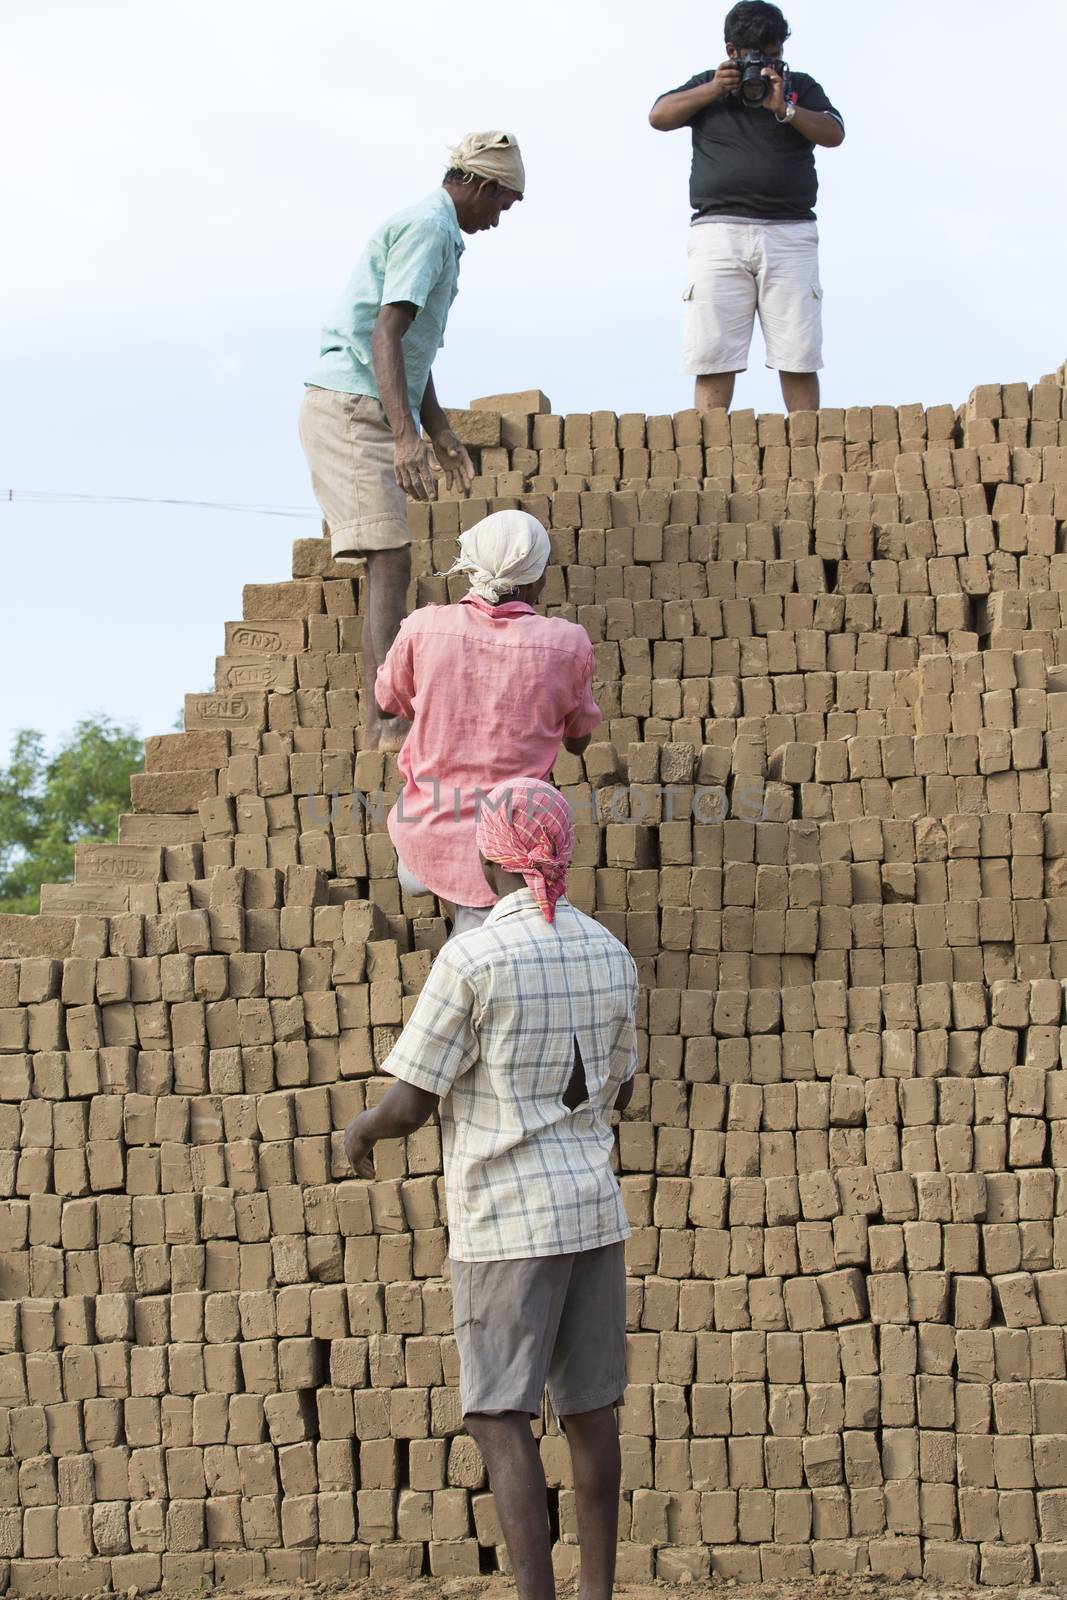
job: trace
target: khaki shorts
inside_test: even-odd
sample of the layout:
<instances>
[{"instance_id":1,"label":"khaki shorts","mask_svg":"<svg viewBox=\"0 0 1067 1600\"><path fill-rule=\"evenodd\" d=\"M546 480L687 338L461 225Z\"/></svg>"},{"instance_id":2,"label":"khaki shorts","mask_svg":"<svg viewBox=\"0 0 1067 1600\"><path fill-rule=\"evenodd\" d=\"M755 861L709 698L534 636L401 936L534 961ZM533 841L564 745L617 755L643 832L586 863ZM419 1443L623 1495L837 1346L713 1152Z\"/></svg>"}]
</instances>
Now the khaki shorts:
<instances>
[{"instance_id":1,"label":"khaki shorts","mask_svg":"<svg viewBox=\"0 0 1067 1600\"><path fill-rule=\"evenodd\" d=\"M393 437L380 401L372 397L307 386L299 413L299 436L310 468L313 492L324 516L334 557L352 557L375 551L401 548L410 544L406 498L395 478Z\"/></svg>"},{"instance_id":2,"label":"khaki shorts","mask_svg":"<svg viewBox=\"0 0 1067 1600\"><path fill-rule=\"evenodd\" d=\"M625 1274L624 1247L621 1242L582 1252L554 1256L479 1262L451 1261L454 1327L460 1362L461 1414L540 1413L546 1380L553 1409L558 1418L620 1403L626 1387Z\"/></svg>"},{"instance_id":3,"label":"khaki shorts","mask_svg":"<svg viewBox=\"0 0 1067 1600\"><path fill-rule=\"evenodd\" d=\"M715 221L691 226L688 247L689 270L684 310L683 372L704 376L746 369L754 319L758 313L766 347L766 366L788 372L814 372L822 367L822 290L819 279L817 226L814 222L754 223Z\"/></svg>"}]
</instances>

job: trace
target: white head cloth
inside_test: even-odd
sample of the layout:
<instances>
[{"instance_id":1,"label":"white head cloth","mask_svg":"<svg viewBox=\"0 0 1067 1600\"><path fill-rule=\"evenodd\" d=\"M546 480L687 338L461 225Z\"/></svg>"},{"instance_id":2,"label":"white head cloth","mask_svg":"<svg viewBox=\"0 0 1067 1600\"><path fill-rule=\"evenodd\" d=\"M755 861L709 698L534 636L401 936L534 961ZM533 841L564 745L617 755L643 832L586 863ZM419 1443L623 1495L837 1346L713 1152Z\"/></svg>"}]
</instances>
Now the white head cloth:
<instances>
[{"instance_id":1,"label":"white head cloth","mask_svg":"<svg viewBox=\"0 0 1067 1600\"><path fill-rule=\"evenodd\" d=\"M450 153L449 166L481 178L494 181L522 197L525 186L525 170L518 143L513 134L497 130L467 134Z\"/></svg>"},{"instance_id":2,"label":"white head cloth","mask_svg":"<svg viewBox=\"0 0 1067 1600\"><path fill-rule=\"evenodd\" d=\"M494 605L500 603L502 596L522 586L535 582L543 573L550 557L550 538L539 521L530 514L517 510L507 510L491 514L460 536L460 555L447 574L465 572L470 575L470 590Z\"/></svg>"}]
</instances>

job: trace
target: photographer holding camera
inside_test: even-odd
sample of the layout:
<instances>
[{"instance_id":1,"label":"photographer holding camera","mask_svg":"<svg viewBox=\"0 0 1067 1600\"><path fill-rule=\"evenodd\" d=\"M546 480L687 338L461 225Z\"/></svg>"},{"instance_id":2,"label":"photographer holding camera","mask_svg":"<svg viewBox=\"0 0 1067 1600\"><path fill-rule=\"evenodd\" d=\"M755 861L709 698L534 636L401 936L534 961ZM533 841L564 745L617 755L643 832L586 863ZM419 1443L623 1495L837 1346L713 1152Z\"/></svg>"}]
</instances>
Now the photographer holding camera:
<instances>
[{"instance_id":1,"label":"photographer holding camera","mask_svg":"<svg viewBox=\"0 0 1067 1600\"><path fill-rule=\"evenodd\" d=\"M779 7L760 0L741 0L725 17L726 62L656 99L648 118L659 132L691 127L693 150L690 189L693 216L689 242L689 274L685 302L683 370L696 376L696 407L701 412L730 407L737 372L746 369L754 315L759 314L769 368L778 370L787 411L818 409L822 335L817 228L813 209L818 189L813 146L836 147L845 139L843 120L813 77L789 70L782 57L790 29Z\"/></svg>"}]
</instances>

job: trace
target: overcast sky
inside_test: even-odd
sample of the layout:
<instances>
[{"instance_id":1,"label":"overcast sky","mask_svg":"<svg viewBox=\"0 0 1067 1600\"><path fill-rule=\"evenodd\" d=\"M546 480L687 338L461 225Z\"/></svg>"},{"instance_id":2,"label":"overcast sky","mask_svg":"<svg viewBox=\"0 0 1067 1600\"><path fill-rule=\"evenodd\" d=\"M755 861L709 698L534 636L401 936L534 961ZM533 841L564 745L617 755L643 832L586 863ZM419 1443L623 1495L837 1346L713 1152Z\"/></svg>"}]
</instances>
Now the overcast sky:
<instances>
[{"instance_id":1,"label":"overcast sky","mask_svg":"<svg viewBox=\"0 0 1067 1600\"><path fill-rule=\"evenodd\" d=\"M3 389L0 398L0 488L312 506L294 424L303 378L316 356L318 333L371 227L439 182L448 146L471 128L504 126L522 139L528 194L493 234L471 239L436 381L446 406L482 394L539 385L559 410L674 411L692 402L678 365L687 209L688 134L655 134L645 120L654 95L721 59L720 11L685 0L539 0L533 5L415 0L393 7L338 0L6 0L0 41ZM790 63L820 79L847 122L846 144L818 154L826 337L825 404L962 402L975 383L1037 379L1064 359L1063 59L1066 9L1060 0L856 3L852 0L788 0ZM172 728L185 692L210 686L226 619L240 616L241 583L288 577L291 538L317 530L313 514L304 522L172 508L18 504L0 504L4 600L0 647L0 765L15 727L39 726L53 741L83 716L102 711L151 733ZM757 333L737 404L781 409Z\"/></svg>"}]
</instances>

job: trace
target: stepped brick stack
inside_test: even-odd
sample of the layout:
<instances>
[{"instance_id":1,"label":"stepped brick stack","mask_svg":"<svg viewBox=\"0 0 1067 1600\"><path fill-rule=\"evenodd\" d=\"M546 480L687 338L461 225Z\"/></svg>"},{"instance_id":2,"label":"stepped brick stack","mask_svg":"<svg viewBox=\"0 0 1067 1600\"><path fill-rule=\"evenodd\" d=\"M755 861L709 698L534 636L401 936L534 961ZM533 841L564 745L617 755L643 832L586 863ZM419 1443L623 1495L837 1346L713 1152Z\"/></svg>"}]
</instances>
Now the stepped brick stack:
<instances>
[{"instance_id":1,"label":"stepped brick stack","mask_svg":"<svg viewBox=\"0 0 1067 1600\"><path fill-rule=\"evenodd\" d=\"M492 509L522 504L550 526L555 557L544 602L589 629L605 723L585 755L557 763L579 822L571 898L627 941L643 976L640 1078L619 1134L620 1175L635 1233L628 1248L631 1381L625 1405L621 1577L772 1579L843 1571L986 1583L1067 1582L1067 548L1067 418L1063 371L1033 386L980 387L964 408L857 407L792 417L552 415L539 392L484 401L454 418L480 469L471 497L413 511L416 604L463 593L444 577L460 531ZM249 585L242 620L227 623L215 692L188 696L184 733L151 738L116 844L83 843L74 884L46 888L39 917L0 920L0 1559L14 1594L280 1578L466 1576L507 1564L480 1460L459 1424L437 1126L381 1148L374 1183L348 1174L339 1130L386 1082L378 1072L446 933L436 902L401 897L383 809L359 797L396 791L393 760L361 750L360 585L316 536L296 542L292 581ZM566 1446L550 1422L541 1437L561 1573L575 1570L575 1520Z\"/></svg>"}]
</instances>

